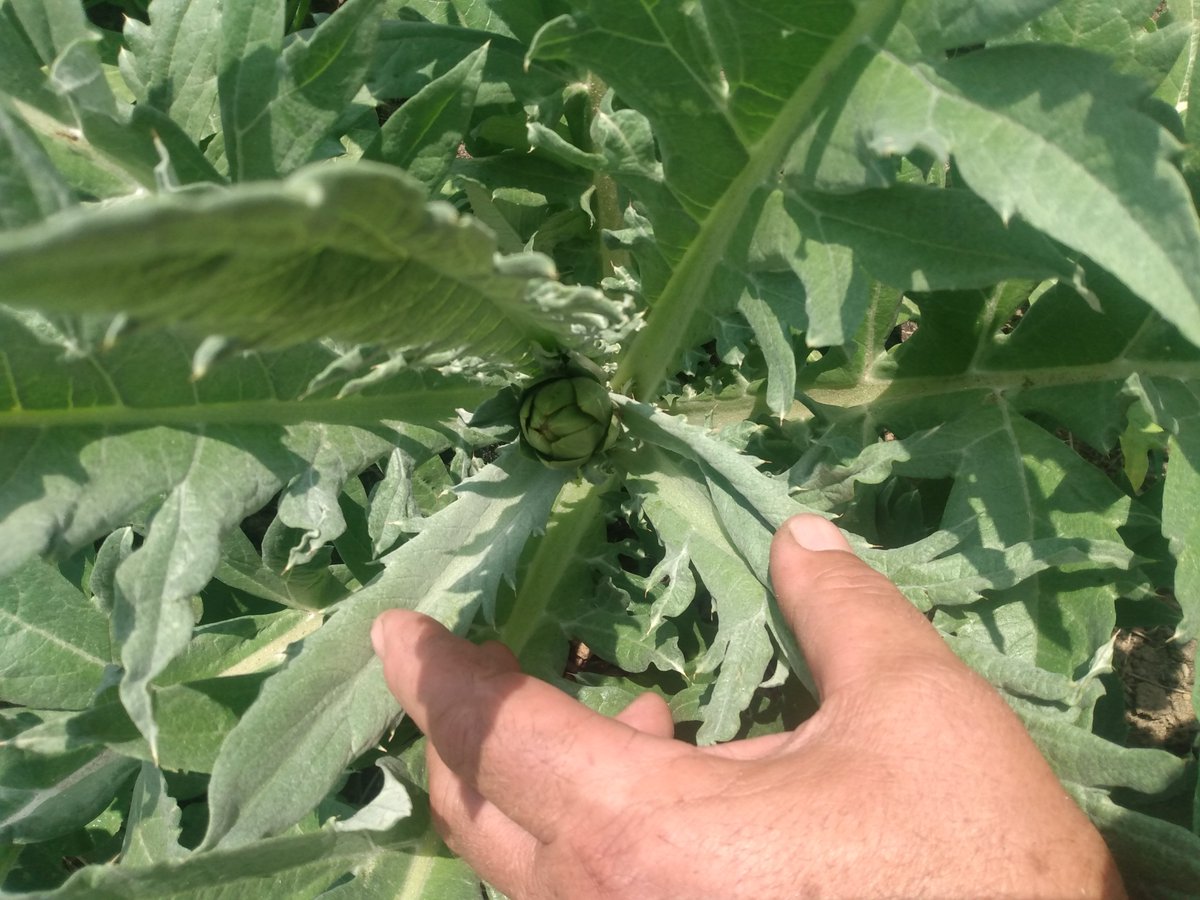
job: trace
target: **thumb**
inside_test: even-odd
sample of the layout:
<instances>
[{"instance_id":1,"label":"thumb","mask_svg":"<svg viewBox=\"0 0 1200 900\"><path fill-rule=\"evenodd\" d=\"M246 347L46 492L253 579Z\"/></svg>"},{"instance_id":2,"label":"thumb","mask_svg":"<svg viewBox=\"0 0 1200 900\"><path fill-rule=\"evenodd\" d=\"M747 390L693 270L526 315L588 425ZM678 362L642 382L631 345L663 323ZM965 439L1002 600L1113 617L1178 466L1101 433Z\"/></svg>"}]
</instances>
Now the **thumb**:
<instances>
[{"instance_id":1,"label":"thumb","mask_svg":"<svg viewBox=\"0 0 1200 900\"><path fill-rule=\"evenodd\" d=\"M853 554L847 541L834 524L816 515L801 515L788 520L776 534L771 547L771 578L782 612L793 629L823 699L827 699L851 683L892 669L926 663L959 665L957 659L923 615L888 580Z\"/></svg>"}]
</instances>

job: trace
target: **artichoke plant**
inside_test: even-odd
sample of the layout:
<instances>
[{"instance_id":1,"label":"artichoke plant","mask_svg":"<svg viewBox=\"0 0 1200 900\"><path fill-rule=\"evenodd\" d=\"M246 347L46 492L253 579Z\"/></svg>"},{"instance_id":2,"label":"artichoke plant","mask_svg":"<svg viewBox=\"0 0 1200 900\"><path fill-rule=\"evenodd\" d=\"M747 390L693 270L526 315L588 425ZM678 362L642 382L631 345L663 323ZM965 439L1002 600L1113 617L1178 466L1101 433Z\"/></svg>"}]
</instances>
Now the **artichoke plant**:
<instances>
[{"instance_id":1,"label":"artichoke plant","mask_svg":"<svg viewBox=\"0 0 1200 900\"><path fill-rule=\"evenodd\" d=\"M617 435L613 404L605 387L593 377L583 374L565 374L538 381L524 392L520 408L520 430L525 445L548 467L565 469L581 466L595 455L611 446Z\"/></svg>"}]
</instances>

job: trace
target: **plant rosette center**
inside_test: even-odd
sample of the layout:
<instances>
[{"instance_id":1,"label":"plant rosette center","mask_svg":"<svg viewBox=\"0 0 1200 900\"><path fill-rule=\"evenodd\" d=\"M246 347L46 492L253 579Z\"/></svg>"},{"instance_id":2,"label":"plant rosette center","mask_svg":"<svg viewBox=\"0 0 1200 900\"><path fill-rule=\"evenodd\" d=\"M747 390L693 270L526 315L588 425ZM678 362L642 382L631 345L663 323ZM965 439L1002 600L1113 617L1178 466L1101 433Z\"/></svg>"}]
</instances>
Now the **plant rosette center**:
<instances>
[{"instance_id":1,"label":"plant rosette center","mask_svg":"<svg viewBox=\"0 0 1200 900\"><path fill-rule=\"evenodd\" d=\"M520 408L520 432L525 445L548 467L565 469L579 467L613 444L617 434L613 404L605 387L592 377L585 375L562 375L543 380L529 387L523 395Z\"/></svg>"}]
</instances>

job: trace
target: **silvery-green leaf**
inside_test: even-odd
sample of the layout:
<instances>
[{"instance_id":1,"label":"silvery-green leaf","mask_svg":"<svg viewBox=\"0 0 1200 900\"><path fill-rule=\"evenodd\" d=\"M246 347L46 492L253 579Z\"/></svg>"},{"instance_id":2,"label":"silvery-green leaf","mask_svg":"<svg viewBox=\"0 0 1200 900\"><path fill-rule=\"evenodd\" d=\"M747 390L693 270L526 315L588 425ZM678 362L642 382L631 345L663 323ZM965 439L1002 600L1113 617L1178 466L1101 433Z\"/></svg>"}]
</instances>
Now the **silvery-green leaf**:
<instances>
[{"instance_id":1,"label":"silvery-green leaf","mask_svg":"<svg viewBox=\"0 0 1200 900\"><path fill-rule=\"evenodd\" d=\"M429 520L421 533L384 559L385 572L343 604L327 624L305 641L303 651L280 672L270 678L259 697L226 740L215 765L209 793L210 821L205 847L233 847L288 827L317 804L338 778L344 767L375 743L401 712L381 676L381 667L370 646L369 631L374 618L387 608L404 607L426 612L456 631L464 630L507 572L511 573L530 533L541 526L565 478L511 449L477 476L460 486L460 498Z\"/></svg>"},{"instance_id":2,"label":"silvery-green leaf","mask_svg":"<svg viewBox=\"0 0 1200 900\"><path fill-rule=\"evenodd\" d=\"M77 313L124 312L144 322L182 323L254 344L281 346L326 336L375 343L453 358L470 355L495 361L527 358L535 345L585 345L591 332L620 317L617 306L593 291L555 285L550 260L534 254L495 258L495 243L485 229L443 204L427 203L421 185L391 167L361 163L351 167L312 167L281 183L257 183L184 194L161 195L85 213L68 212L41 225L0 235L0 290L9 304ZM336 295L340 316L329 317L326 302Z\"/></svg>"},{"instance_id":3,"label":"silvery-green leaf","mask_svg":"<svg viewBox=\"0 0 1200 900\"><path fill-rule=\"evenodd\" d=\"M101 682L102 675L111 658L107 616L79 592L53 565L34 559L0 580L0 695L7 703L45 709L82 709L88 705Z\"/></svg>"}]
</instances>

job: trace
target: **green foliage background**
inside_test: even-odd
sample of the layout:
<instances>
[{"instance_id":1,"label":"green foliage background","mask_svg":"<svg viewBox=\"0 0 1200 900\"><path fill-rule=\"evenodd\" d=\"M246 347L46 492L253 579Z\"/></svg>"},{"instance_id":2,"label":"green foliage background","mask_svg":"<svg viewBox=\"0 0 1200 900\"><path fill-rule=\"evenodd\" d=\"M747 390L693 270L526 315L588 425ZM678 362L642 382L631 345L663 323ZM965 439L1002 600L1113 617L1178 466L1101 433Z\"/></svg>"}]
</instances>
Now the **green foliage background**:
<instances>
[{"instance_id":1,"label":"green foliage background","mask_svg":"<svg viewBox=\"0 0 1200 900\"><path fill-rule=\"evenodd\" d=\"M418 608L471 638L502 638L533 672L608 713L646 689L667 697L682 737L706 743L792 727L812 709L806 667L775 609L765 566L770 534L804 509L831 516L1017 710L1067 788L1108 838L1132 890L1160 898L1200 894L1200 807L1196 755L1128 747L1111 647L1115 627L1168 625L1184 643L1200 631L1200 225L1195 204L1200 12L1190 0L780 0L645 4L629 0L347 0L334 10L280 0L175 0L83 6L76 0L0 0L0 814L2 890L34 897L481 896L479 880L437 842L421 789L422 743L385 688L366 633L381 609ZM579 474L547 469L519 447L514 430L518 389L572 359L589 358L609 375L623 435ZM571 641L612 665L563 676Z\"/></svg>"}]
</instances>

